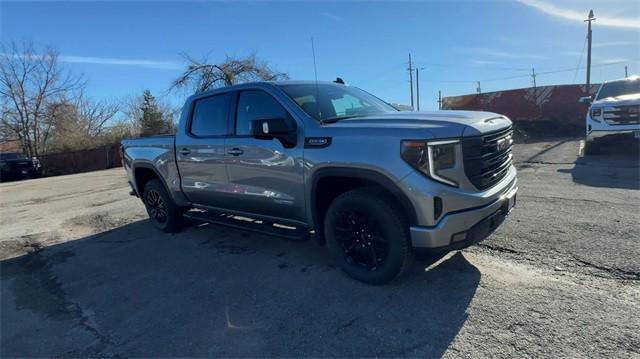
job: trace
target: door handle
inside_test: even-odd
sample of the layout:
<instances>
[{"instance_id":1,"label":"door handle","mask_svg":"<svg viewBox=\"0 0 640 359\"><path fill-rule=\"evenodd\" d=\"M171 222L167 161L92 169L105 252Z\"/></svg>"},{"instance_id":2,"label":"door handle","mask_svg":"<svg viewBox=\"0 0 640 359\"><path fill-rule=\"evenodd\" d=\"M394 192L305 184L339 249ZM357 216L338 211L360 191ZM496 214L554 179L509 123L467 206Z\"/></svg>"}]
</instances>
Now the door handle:
<instances>
[{"instance_id":1,"label":"door handle","mask_svg":"<svg viewBox=\"0 0 640 359\"><path fill-rule=\"evenodd\" d=\"M187 148L184 148L180 150L180 153L185 156L190 154L191 152L191 150Z\"/></svg>"},{"instance_id":2,"label":"door handle","mask_svg":"<svg viewBox=\"0 0 640 359\"><path fill-rule=\"evenodd\" d=\"M238 148L233 148L229 150L228 149L227 154L229 154L235 156L243 155L244 151Z\"/></svg>"}]
</instances>

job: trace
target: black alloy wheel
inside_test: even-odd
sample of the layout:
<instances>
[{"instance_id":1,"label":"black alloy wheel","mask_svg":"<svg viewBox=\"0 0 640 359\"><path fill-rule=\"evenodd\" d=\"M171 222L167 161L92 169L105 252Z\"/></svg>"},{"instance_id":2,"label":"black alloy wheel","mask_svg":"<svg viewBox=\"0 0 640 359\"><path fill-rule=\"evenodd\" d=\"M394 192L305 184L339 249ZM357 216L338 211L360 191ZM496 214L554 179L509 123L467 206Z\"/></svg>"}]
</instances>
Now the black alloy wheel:
<instances>
[{"instance_id":1,"label":"black alloy wheel","mask_svg":"<svg viewBox=\"0 0 640 359\"><path fill-rule=\"evenodd\" d=\"M336 262L348 275L357 280L370 284L383 284L401 276L409 270L412 266L414 255L409 233L409 225L403 212L394 200L383 194L375 188L366 187L351 190L340 195L332 202L327 211L324 223L324 234L327 245L332 253Z\"/></svg>"},{"instance_id":2,"label":"black alloy wheel","mask_svg":"<svg viewBox=\"0 0 640 359\"><path fill-rule=\"evenodd\" d=\"M172 200L162 182L158 179L152 179L144 185L144 190L142 198L149 216L154 226L164 232L174 232L180 228L182 221L182 215L186 209L177 206Z\"/></svg>"},{"instance_id":3,"label":"black alloy wheel","mask_svg":"<svg viewBox=\"0 0 640 359\"><path fill-rule=\"evenodd\" d=\"M363 213L358 211L349 211L341 213L336 224L336 239L343 248L345 260L348 264L361 267L371 271L377 270L387 257L388 253L388 244L378 226L367 213Z\"/></svg>"},{"instance_id":4,"label":"black alloy wheel","mask_svg":"<svg viewBox=\"0 0 640 359\"><path fill-rule=\"evenodd\" d=\"M167 210L164 201L159 193L156 190L152 189L147 192L146 199L146 204L149 210L150 217L159 223L162 224L166 223L167 219Z\"/></svg>"}]
</instances>

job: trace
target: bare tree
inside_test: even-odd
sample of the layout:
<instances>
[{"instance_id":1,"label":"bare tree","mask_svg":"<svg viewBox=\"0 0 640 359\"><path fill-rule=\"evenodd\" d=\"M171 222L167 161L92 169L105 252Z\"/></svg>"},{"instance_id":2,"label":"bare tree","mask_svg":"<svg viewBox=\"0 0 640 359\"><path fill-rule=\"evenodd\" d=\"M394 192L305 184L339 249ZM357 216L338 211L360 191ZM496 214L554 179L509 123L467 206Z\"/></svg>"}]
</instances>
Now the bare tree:
<instances>
[{"instance_id":1,"label":"bare tree","mask_svg":"<svg viewBox=\"0 0 640 359\"><path fill-rule=\"evenodd\" d=\"M64 100L48 103L45 115L48 123L52 123L52 129L46 145L47 150L58 151L76 150L94 148L105 143L105 138L110 137L111 123L118 112L118 105L105 100L95 101L87 98L81 90L77 97L72 100Z\"/></svg>"},{"instance_id":2,"label":"bare tree","mask_svg":"<svg viewBox=\"0 0 640 359\"><path fill-rule=\"evenodd\" d=\"M196 93L219 87L229 86L240 83L260 80L265 81L271 81L289 78L288 74L279 72L273 69L265 62L257 61L255 53L243 58L234 58L227 56L224 62L217 64L208 63L208 59L198 60L185 54L184 57L188 64L186 69L173 83L171 89L182 88L187 88L192 89Z\"/></svg>"},{"instance_id":3,"label":"bare tree","mask_svg":"<svg viewBox=\"0 0 640 359\"><path fill-rule=\"evenodd\" d=\"M0 104L2 108L2 114L1 119L3 127L20 142L24 153L30 156L37 156L46 151L46 146L53 124L45 114L47 104L63 98L70 92L81 87L82 83L80 79L64 71L58 63L58 54L52 49L46 50L43 54L39 54L32 44L26 43L19 46L13 42L10 46L0 46Z\"/></svg>"},{"instance_id":4,"label":"bare tree","mask_svg":"<svg viewBox=\"0 0 640 359\"><path fill-rule=\"evenodd\" d=\"M105 100L93 101L89 99L81 92L75 102L79 113L83 129L88 137L95 137L101 135L105 129L108 122L112 120L119 110L118 104Z\"/></svg>"}]
</instances>

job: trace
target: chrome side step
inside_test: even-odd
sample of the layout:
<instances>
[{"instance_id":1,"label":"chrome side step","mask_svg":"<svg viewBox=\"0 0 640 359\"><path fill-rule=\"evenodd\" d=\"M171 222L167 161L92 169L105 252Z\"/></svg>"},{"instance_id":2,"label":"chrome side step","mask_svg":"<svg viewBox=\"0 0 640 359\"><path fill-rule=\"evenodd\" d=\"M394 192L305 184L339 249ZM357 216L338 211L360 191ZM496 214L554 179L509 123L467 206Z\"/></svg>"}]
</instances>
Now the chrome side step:
<instances>
[{"instance_id":1,"label":"chrome side step","mask_svg":"<svg viewBox=\"0 0 640 359\"><path fill-rule=\"evenodd\" d=\"M184 214L184 217L196 221L204 222L228 227L241 230L284 238L289 240L300 241L306 240L310 238L309 232L307 228L301 228L245 217L231 214L214 212L205 210L195 209Z\"/></svg>"}]
</instances>

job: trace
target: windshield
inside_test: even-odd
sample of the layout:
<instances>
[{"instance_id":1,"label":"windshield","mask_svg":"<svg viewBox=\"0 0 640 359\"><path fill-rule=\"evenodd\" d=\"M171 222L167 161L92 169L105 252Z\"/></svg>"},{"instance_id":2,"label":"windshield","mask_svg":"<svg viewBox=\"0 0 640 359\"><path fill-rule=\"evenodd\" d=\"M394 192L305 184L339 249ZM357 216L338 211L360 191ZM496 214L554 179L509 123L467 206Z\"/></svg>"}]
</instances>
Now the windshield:
<instances>
[{"instance_id":1,"label":"windshield","mask_svg":"<svg viewBox=\"0 0 640 359\"><path fill-rule=\"evenodd\" d=\"M344 85L322 84L293 84L280 86L288 96L294 100L307 114L321 122L330 122L351 117L397 112L395 108L374 96L358 88Z\"/></svg>"},{"instance_id":2,"label":"windshield","mask_svg":"<svg viewBox=\"0 0 640 359\"><path fill-rule=\"evenodd\" d=\"M612 82L603 84L601 89L598 94L597 100L611 97L615 97L623 95L631 94L640 93L640 79L635 79L633 80L628 80Z\"/></svg>"},{"instance_id":3,"label":"windshield","mask_svg":"<svg viewBox=\"0 0 640 359\"><path fill-rule=\"evenodd\" d=\"M16 153L0 153L0 159L3 160L9 160L22 159L26 159L26 157L24 155Z\"/></svg>"}]
</instances>

